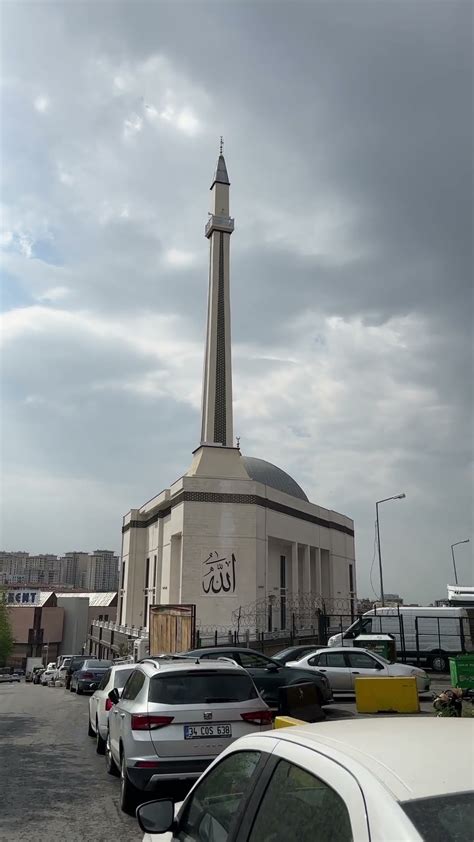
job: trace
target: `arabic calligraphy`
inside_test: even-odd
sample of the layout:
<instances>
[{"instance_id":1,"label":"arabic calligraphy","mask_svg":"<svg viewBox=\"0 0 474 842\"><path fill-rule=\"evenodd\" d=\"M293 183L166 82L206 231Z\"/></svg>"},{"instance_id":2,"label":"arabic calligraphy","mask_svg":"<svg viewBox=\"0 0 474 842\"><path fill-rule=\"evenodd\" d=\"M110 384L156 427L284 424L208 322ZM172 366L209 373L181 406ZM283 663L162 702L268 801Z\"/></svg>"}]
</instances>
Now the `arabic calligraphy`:
<instances>
[{"instance_id":1,"label":"arabic calligraphy","mask_svg":"<svg viewBox=\"0 0 474 842\"><path fill-rule=\"evenodd\" d=\"M203 569L202 587L205 594L235 593L236 579L235 571L236 559L232 552L230 559L225 556L221 557L218 552L215 551L210 553L208 557L203 563Z\"/></svg>"}]
</instances>

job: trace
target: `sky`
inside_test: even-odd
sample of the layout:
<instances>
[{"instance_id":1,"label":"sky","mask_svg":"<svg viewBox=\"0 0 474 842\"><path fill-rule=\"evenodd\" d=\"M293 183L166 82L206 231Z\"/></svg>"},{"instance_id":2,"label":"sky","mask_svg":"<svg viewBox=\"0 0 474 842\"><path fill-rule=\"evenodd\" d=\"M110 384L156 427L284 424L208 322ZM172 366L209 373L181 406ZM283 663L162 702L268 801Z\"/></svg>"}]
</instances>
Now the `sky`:
<instances>
[{"instance_id":1,"label":"sky","mask_svg":"<svg viewBox=\"0 0 474 842\"><path fill-rule=\"evenodd\" d=\"M374 555L375 501L404 492L407 497L380 506L385 590L422 604L444 596L453 579L450 544L473 536L472 5L466 0L241 1L3 2L1 8L2 329L1 334L1 549L59 553L106 547L120 552L122 514L146 501L186 472L199 441L209 245L203 236L220 136L224 137L235 229L230 246L235 434L240 436L242 452L276 463L295 477L313 502L355 518L358 595L372 597L380 592ZM472 542L456 548L459 582L472 585Z\"/></svg>"}]
</instances>

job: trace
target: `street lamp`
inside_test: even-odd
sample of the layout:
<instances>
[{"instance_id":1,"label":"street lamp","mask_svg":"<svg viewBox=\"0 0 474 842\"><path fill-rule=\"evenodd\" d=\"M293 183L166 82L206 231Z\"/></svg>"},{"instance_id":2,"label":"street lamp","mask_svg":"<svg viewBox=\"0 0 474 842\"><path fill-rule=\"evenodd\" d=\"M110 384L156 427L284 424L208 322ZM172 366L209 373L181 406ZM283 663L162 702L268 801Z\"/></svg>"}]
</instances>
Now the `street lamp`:
<instances>
[{"instance_id":1,"label":"street lamp","mask_svg":"<svg viewBox=\"0 0 474 842\"><path fill-rule=\"evenodd\" d=\"M383 582L382 562L381 553L380 535L379 520L379 513L378 508L381 503L386 502L391 500L404 499L406 496L405 492L400 494L396 495L376 502L376 519L377 541L378 548L379 568L380 586L381 596L381 600L382 608L385 604Z\"/></svg>"},{"instance_id":2,"label":"street lamp","mask_svg":"<svg viewBox=\"0 0 474 842\"><path fill-rule=\"evenodd\" d=\"M470 542L470 539L464 539L466 540L458 541L451 545L451 548L453 564L455 579L455 584L457 585L458 583L457 572L456 568L454 551L454 547L461 544L468 543Z\"/></svg>"}]
</instances>

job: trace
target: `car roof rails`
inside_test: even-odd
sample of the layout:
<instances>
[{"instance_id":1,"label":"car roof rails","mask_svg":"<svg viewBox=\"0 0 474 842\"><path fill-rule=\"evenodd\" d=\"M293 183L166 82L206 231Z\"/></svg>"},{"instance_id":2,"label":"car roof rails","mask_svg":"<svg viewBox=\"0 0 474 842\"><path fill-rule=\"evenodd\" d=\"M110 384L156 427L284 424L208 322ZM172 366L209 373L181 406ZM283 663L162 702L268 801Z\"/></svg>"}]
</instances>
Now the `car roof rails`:
<instances>
[{"instance_id":1,"label":"car roof rails","mask_svg":"<svg viewBox=\"0 0 474 842\"><path fill-rule=\"evenodd\" d=\"M181 662L186 662L184 661L193 662L199 664L200 662L199 657L195 660L185 656L176 654L170 654L168 655L165 654L157 656L149 656L140 660L136 663L148 663L152 664L158 668L165 663L174 662L172 661Z\"/></svg>"}]
</instances>

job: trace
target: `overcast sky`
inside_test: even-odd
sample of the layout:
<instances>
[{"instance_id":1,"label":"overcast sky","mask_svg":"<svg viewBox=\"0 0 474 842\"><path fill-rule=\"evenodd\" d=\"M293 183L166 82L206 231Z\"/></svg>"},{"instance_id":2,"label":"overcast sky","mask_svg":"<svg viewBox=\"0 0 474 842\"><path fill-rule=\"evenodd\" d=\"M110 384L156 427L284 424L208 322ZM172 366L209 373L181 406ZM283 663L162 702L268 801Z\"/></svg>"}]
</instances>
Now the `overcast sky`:
<instances>
[{"instance_id":1,"label":"overcast sky","mask_svg":"<svg viewBox=\"0 0 474 842\"><path fill-rule=\"evenodd\" d=\"M2 2L2 311L2 549L57 553L102 547L120 550L122 517L183 474L198 443L207 286L208 244L203 235L220 134L224 135L236 228L232 240L231 280L234 382L234 428L244 453L271 460L292 474L315 503L347 514L355 519L359 596L373 596L369 573L373 558L375 501L404 491L408 497L380 508L386 591L397 591L409 602L445 597L447 581L453 582L450 543L473 536L472 457L473 430L472 163L472 5L469 1L231 2ZM472 544L456 548L460 582L472 584Z\"/></svg>"}]
</instances>

